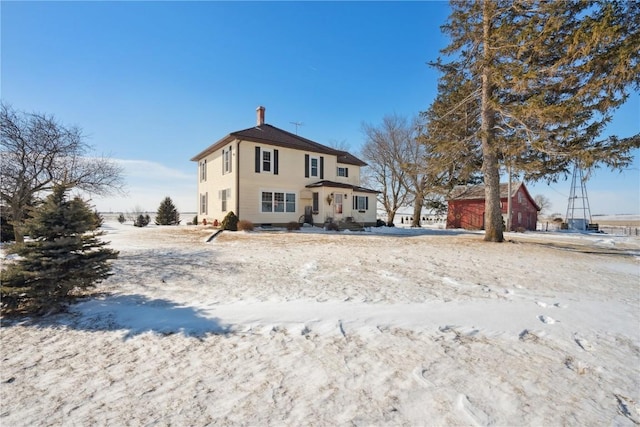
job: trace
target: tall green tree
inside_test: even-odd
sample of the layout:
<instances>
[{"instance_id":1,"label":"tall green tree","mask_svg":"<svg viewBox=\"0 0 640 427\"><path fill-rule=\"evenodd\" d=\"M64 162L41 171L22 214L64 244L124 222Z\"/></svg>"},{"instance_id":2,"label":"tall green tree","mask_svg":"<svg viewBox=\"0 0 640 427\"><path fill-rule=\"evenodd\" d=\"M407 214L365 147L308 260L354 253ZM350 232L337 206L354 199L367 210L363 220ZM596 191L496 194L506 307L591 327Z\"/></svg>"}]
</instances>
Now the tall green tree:
<instances>
[{"instance_id":1,"label":"tall green tree","mask_svg":"<svg viewBox=\"0 0 640 427\"><path fill-rule=\"evenodd\" d=\"M460 94L450 85L441 85L438 99L444 102L433 121L468 108L476 112L474 137L468 141L481 152L483 181L485 185L485 240L499 242L503 240L499 187L501 163L513 166L524 173L525 178L554 180L568 173L576 161L588 169L602 165L616 169L628 165L632 159L630 150L640 145L640 136L600 138L614 110L625 102L630 87L640 88L640 3L623 1L595 1L571 0L554 2L523 0L479 0L475 2L451 2L452 12L442 30L450 37L450 43L442 52L444 56L434 64L442 73L444 81L460 81L466 89Z\"/></svg>"},{"instance_id":2,"label":"tall green tree","mask_svg":"<svg viewBox=\"0 0 640 427\"><path fill-rule=\"evenodd\" d=\"M166 197L161 203L157 211L155 221L156 225L178 225L180 222L180 216L178 211L170 197Z\"/></svg>"},{"instance_id":3,"label":"tall green tree","mask_svg":"<svg viewBox=\"0 0 640 427\"><path fill-rule=\"evenodd\" d=\"M21 257L16 263L9 263L1 274L1 291L3 308L18 309L31 312L41 313L59 310L67 301L73 290L90 288L111 275L109 260L117 258L118 252L105 247L107 243L98 238L103 234L99 229L102 219L91 210L85 201L79 198L68 199L66 195L67 188L57 185L43 203L32 211L31 217L26 221L25 227L32 239L22 244L12 246Z\"/></svg>"}]
</instances>

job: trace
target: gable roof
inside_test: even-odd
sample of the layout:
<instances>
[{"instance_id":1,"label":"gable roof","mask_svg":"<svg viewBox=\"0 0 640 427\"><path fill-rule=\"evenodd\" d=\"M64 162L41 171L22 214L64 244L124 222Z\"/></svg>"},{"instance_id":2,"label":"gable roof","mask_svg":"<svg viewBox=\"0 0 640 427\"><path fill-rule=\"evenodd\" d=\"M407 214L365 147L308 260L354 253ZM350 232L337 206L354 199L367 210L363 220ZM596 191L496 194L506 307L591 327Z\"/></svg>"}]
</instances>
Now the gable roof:
<instances>
[{"instance_id":1,"label":"gable roof","mask_svg":"<svg viewBox=\"0 0 640 427\"><path fill-rule=\"evenodd\" d=\"M322 154L335 155L339 163L350 164L360 166L366 166L366 163L349 153L345 151L334 149L267 124L263 124L254 127L230 133L230 134L215 143L192 158L191 161L197 161L222 147L224 145L236 139L268 144L281 147Z\"/></svg>"},{"instance_id":2,"label":"gable roof","mask_svg":"<svg viewBox=\"0 0 640 427\"><path fill-rule=\"evenodd\" d=\"M466 186L455 186L451 193L449 200L453 201L458 200L485 200L485 188L484 184L476 184L478 185ZM511 197L515 196L521 187L529 200L539 211L540 209L536 203L530 195L523 182L519 182L515 183L512 183L511 193ZM508 199L508 183L500 183L500 199Z\"/></svg>"}]
</instances>

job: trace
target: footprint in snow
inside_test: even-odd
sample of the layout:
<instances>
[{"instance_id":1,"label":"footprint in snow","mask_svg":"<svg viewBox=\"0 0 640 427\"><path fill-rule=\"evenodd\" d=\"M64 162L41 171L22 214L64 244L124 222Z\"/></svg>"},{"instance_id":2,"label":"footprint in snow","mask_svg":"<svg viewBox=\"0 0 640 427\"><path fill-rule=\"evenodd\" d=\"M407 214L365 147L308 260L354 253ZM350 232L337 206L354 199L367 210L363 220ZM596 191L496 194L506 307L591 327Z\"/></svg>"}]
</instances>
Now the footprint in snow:
<instances>
[{"instance_id":1,"label":"footprint in snow","mask_svg":"<svg viewBox=\"0 0 640 427\"><path fill-rule=\"evenodd\" d=\"M457 398L456 406L458 410L465 414L472 425L477 426L485 426L490 424L492 420L490 418L485 412L473 405L467 396L463 394L459 394Z\"/></svg>"},{"instance_id":2,"label":"footprint in snow","mask_svg":"<svg viewBox=\"0 0 640 427\"><path fill-rule=\"evenodd\" d=\"M435 387L434 383L427 379L427 370L420 367L418 367L413 370L412 374L415 380L422 386L426 388L430 388Z\"/></svg>"},{"instance_id":3,"label":"footprint in snow","mask_svg":"<svg viewBox=\"0 0 640 427\"><path fill-rule=\"evenodd\" d=\"M574 335L574 340L579 347L588 352L591 352L593 349L593 347L589 341L576 335Z\"/></svg>"},{"instance_id":4,"label":"footprint in snow","mask_svg":"<svg viewBox=\"0 0 640 427\"><path fill-rule=\"evenodd\" d=\"M550 317L551 316L539 315L538 318L540 321L546 324L552 324L556 323L556 320Z\"/></svg>"},{"instance_id":5,"label":"footprint in snow","mask_svg":"<svg viewBox=\"0 0 640 427\"><path fill-rule=\"evenodd\" d=\"M543 302L540 301L536 301L536 304L541 307L544 308L548 307L547 306L547 304Z\"/></svg>"}]
</instances>

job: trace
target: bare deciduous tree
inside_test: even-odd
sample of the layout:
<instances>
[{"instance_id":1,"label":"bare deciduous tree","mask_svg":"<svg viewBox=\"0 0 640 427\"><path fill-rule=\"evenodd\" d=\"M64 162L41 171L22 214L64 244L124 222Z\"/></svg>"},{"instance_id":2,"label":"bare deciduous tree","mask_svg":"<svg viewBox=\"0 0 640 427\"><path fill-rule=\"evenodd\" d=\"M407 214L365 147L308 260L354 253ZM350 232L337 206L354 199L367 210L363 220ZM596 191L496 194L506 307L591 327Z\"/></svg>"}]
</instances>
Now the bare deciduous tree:
<instances>
[{"instance_id":1,"label":"bare deciduous tree","mask_svg":"<svg viewBox=\"0 0 640 427\"><path fill-rule=\"evenodd\" d=\"M92 194L104 195L123 190L122 168L110 159L105 157L89 157L91 147L87 144L80 128L73 126L67 128L50 115L17 111L3 102L0 113L1 152L0 165L0 197L11 218L15 233L16 242L21 243L25 240L22 227L28 209L41 194L50 191L56 185L63 185L69 188L76 188Z\"/></svg>"},{"instance_id":2,"label":"bare deciduous tree","mask_svg":"<svg viewBox=\"0 0 640 427\"><path fill-rule=\"evenodd\" d=\"M378 200L383 206L387 215L387 223L391 225L398 209L412 202L412 194L407 191L406 184L408 180L406 166L408 162L406 155L411 150L415 140L414 131L406 119L397 115L386 115L379 127L364 122L362 128L366 141L362 149L362 157L367 161L369 168L365 173L365 182L381 190L378 196Z\"/></svg>"},{"instance_id":3,"label":"bare deciduous tree","mask_svg":"<svg viewBox=\"0 0 640 427\"><path fill-rule=\"evenodd\" d=\"M551 202L549 198L541 194L539 194L534 197L534 200L540 209L540 213L542 213L548 210L551 206Z\"/></svg>"}]
</instances>

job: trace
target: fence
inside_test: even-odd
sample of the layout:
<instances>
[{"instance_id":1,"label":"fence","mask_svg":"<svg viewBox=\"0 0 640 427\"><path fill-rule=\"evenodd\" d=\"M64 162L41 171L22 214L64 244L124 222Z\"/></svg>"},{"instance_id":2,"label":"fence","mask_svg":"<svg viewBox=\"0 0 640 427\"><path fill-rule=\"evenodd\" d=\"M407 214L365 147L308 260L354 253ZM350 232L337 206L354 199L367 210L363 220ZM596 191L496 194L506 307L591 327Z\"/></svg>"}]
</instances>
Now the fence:
<instances>
[{"instance_id":1,"label":"fence","mask_svg":"<svg viewBox=\"0 0 640 427\"><path fill-rule=\"evenodd\" d=\"M640 236L640 227L632 226L599 225L598 228L599 232L612 235L621 236ZM561 226L559 223L551 222L537 222L537 231L561 231Z\"/></svg>"}]
</instances>

